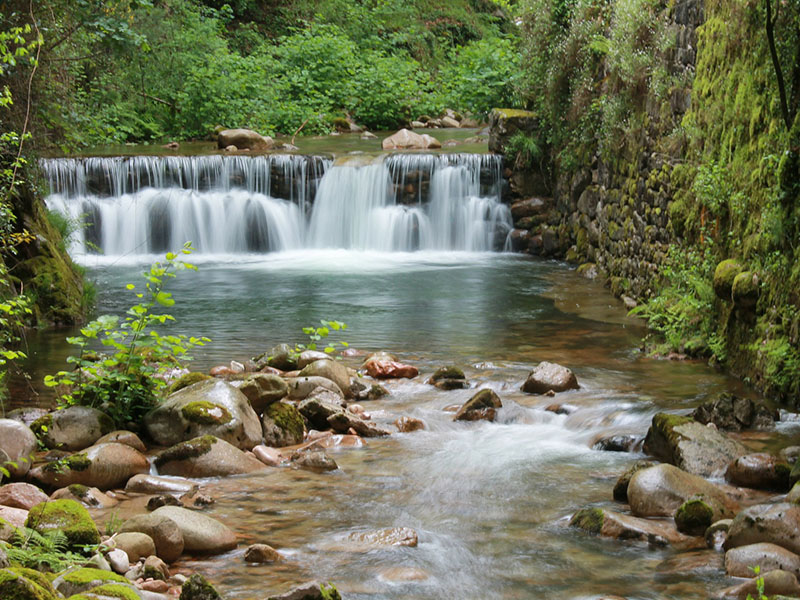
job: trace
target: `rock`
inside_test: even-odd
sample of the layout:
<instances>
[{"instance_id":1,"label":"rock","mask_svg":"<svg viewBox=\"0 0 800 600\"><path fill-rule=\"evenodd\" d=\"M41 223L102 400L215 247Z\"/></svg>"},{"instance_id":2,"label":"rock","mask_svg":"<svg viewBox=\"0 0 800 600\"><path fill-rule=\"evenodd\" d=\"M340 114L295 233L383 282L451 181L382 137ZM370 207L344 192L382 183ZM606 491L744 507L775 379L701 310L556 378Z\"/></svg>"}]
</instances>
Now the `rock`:
<instances>
[{"instance_id":1,"label":"rock","mask_svg":"<svg viewBox=\"0 0 800 600\"><path fill-rule=\"evenodd\" d=\"M0 506L0 539L5 539L7 540L10 534L7 525L11 527L24 527L27 519L29 511L24 509Z\"/></svg>"},{"instance_id":2,"label":"rock","mask_svg":"<svg viewBox=\"0 0 800 600\"><path fill-rule=\"evenodd\" d=\"M349 535L347 545L351 551L361 552L388 547L402 546L411 547L417 547L418 543L418 535L414 530L407 527L396 527L370 531L354 532Z\"/></svg>"},{"instance_id":3,"label":"rock","mask_svg":"<svg viewBox=\"0 0 800 600\"><path fill-rule=\"evenodd\" d=\"M299 412L307 419L311 427L319 429L326 429L329 427L328 418L333 415L344 411L345 403L341 396L335 394L324 389L318 389L311 395L299 403L298 408Z\"/></svg>"},{"instance_id":4,"label":"rock","mask_svg":"<svg viewBox=\"0 0 800 600\"><path fill-rule=\"evenodd\" d=\"M126 430L116 430L99 438L95 443L96 446L104 443L113 442L123 444L129 446L142 453L147 451L146 447L137 434Z\"/></svg>"},{"instance_id":5,"label":"rock","mask_svg":"<svg viewBox=\"0 0 800 600\"><path fill-rule=\"evenodd\" d=\"M424 149L428 148L426 142L421 135L407 129L402 129L381 141L383 150L406 149Z\"/></svg>"},{"instance_id":6,"label":"rock","mask_svg":"<svg viewBox=\"0 0 800 600\"><path fill-rule=\"evenodd\" d=\"M441 142L432 136L427 134L423 134L420 136L425 149L437 149L442 147Z\"/></svg>"},{"instance_id":7,"label":"rock","mask_svg":"<svg viewBox=\"0 0 800 600\"><path fill-rule=\"evenodd\" d=\"M104 413L96 409L83 406L75 405L62 410L55 411L38 419L31 425L31 429L46 447L70 451L81 450L95 443L99 438L115 429L112 419Z\"/></svg>"},{"instance_id":8,"label":"rock","mask_svg":"<svg viewBox=\"0 0 800 600\"><path fill-rule=\"evenodd\" d=\"M323 352L312 350L304 350L299 356L297 362L297 368L301 370L310 364L318 360L333 360L332 356Z\"/></svg>"},{"instance_id":9,"label":"rock","mask_svg":"<svg viewBox=\"0 0 800 600\"><path fill-rule=\"evenodd\" d=\"M758 301L760 280L757 274L747 271L743 271L734 278L732 286L732 298L737 309L748 310L754 309Z\"/></svg>"},{"instance_id":10,"label":"rock","mask_svg":"<svg viewBox=\"0 0 800 600\"><path fill-rule=\"evenodd\" d=\"M286 382L280 377L273 374L259 373L248 376L245 380L234 381L230 382L232 386L237 387L248 399L252 407L256 414L262 414L268 406L286 397L289 392L289 388Z\"/></svg>"},{"instance_id":11,"label":"rock","mask_svg":"<svg viewBox=\"0 0 800 600\"><path fill-rule=\"evenodd\" d=\"M300 372L299 377L322 377L334 382L340 389L346 398L351 397L352 393L350 389L350 376L347 367L338 361L330 360L317 360L304 367Z\"/></svg>"},{"instance_id":12,"label":"rock","mask_svg":"<svg viewBox=\"0 0 800 600\"><path fill-rule=\"evenodd\" d=\"M288 399L297 401L306 399L310 395L319 387L333 393L339 397L344 399L344 393L338 385L329 379L322 377L312 376L314 377L298 377L287 381L289 390Z\"/></svg>"},{"instance_id":13,"label":"rock","mask_svg":"<svg viewBox=\"0 0 800 600\"><path fill-rule=\"evenodd\" d=\"M107 490L116 487L122 487L132 476L149 472L150 466L146 456L130 446L113 442L92 446L83 452L72 455L65 459L33 468L29 476L39 484L57 487L64 487L75 484Z\"/></svg>"},{"instance_id":14,"label":"rock","mask_svg":"<svg viewBox=\"0 0 800 600\"><path fill-rule=\"evenodd\" d=\"M145 579L150 578L160 580L165 580L169 578L169 569L165 562L156 556L153 555L146 557L143 567L143 575Z\"/></svg>"},{"instance_id":15,"label":"rock","mask_svg":"<svg viewBox=\"0 0 800 600\"><path fill-rule=\"evenodd\" d=\"M369 376L378 379L401 378L415 378L419 373L416 367L393 361L379 360L374 359L368 361L364 364L364 368Z\"/></svg>"},{"instance_id":16,"label":"rock","mask_svg":"<svg viewBox=\"0 0 800 600\"><path fill-rule=\"evenodd\" d=\"M286 402L276 402L268 406L264 412L262 419L264 443L268 446L275 447L284 447L303 443L305 429L302 415L294 405Z\"/></svg>"},{"instance_id":17,"label":"rock","mask_svg":"<svg viewBox=\"0 0 800 600\"><path fill-rule=\"evenodd\" d=\"M273 139L268 136L262 136L256 132L248 129L228 129L219 131L218 136L218 148L222 149L226 149L230 146L235 146L237 150L266 151L272 149L274 145Z\"/></svg>"},{"instance_id":18,"label":"rock","mask_svg":"<svg viewBox=\"0 0 800 600\"><path fill-rule=\"evenodd\" d=\"M422 420L410 417L401 417L394 422L394 423L400 433L407 433L426 429L424 422Z\"/></svg>"},{"instance_id":19,"label":"rock","mask_svg":"<svg viewBox=\"0 0 800 600\"><path fill-rule=\"evenodd\" d=\"M791 503L796 503L800 502L800 482L796 482L785 498L785 501Z\"/></svg>"},{"instance_id":20,"label":"rock","mask_svg":"<svg viewBox=\"0 0 800 600\"><path fill-rule=\"evenodd\" d=\"M152 516L164 516L175 522L180 530L183 537L185 551L209 554L217 554L235 548L237 544L236 536L229 528L220 522L199 512L181 507L171 506L163 506L152 512Z\"/></svg>"},{"instance_id":21,"label":"rock","mask_svg":"<svg viewBox=\"0 0 800 600\"><path fill-rule=\"evenodd\" d=\"M667 522L661 521L653 521L622 514L599 508L585 508L574 514L570 520L569 525L594 534L614 539L643 541L655 546L662 546L670 544L684 544L690 539L681 534Z\"/></svg>"},{"instance_id":22,"label":"rock","mask_svg":"<svg viewBox=\"0 0 800 600\"><path fill-rule=\"evenodd\" d=\"M48 496L38 487L28 483L18 482L0 486L0 505L28 510L40 503L49 500Z\"/></svg>"},{"instance_id":23,"label":"rock","mask_svg":"<svg viewBox=\"0 0 800 600\"><path fill-rule=\"evenodd\" d=\"M655 466L655 462L648 460L640 460L627 467L626 469L618 479L613 489L613 498L618 501L628 503L628 488L631 477L637 472L643 469Z\"/></svg>"},{"instance_id":24,"label":"rock","mask_svg":"<svg viewBox=\"0 0 800 600\"><path fill-rule=\"evenodd\" d=\"M116 548L107 553L106 558L112 570L116 573L124 575L130 568L130 561L126 552L120 548Z\"/></svg>"},{"instance_id":25,"label":"rock","mask_svg":"<svg viewBox=\"0 0 800 600\"><path fill-rule=\"evenodd\" d=\"M265 465L253 456L242 451L225 441L210 435L192 439L173 446L162 452L156 459L155 464L161 474L195 478L218 477L249 473L265 469Z\"/></svg>"},{"instance_id":26,"label":"rock","mask_svg":"<svg viewBox=\"0 0 800 600\"><path fill-rule=\"evenodd\" d=\"M411 122L411 125L412 129L418 129L425 128L425 123L418 121L415 120Z\"/></svg>"},{"instance_id":27,"label":"rock","mask_svg":"<svg viewBox=\"0 0 800 600\"><path fill-rule=\"evenodd\" d=\"M213 379L213 377L204 373L196 372L188 372L181 376L170 384L167 393L172 394L184 388L199 382Z\"/></svg>"},{"instance_id":28,"label":"rock","mask_svg":"<svg viewBox=\"0 0 800 600\"><path fill-rule=\"evenodd\" d=\"M368 131L366 131L361 134L360 138L363 140L367 140L376 139L377 137L376 135Z\"/></svg>"},{"instance_id":29,"label":"rock","mask_svg":"<svg viewBox=\"0 0 800 600\"><path fill-rule=\"evenodd\" d=\"M732 301L732 289L734 278L745 269L738 261L731 259L720 261L715 270L713 277L713 286L715 294L721 299L727 301Z\"/></svg>"},{"instance_id":30,"label":"rock","mask_svg":"<svg viewBox=\"0 0 800 600\"><path fill-rule=\"evenodd\" d=\"M390 432L381 428L374 424L363 419L352 413L348 410L338 412L328 417L327 421L333 430L339 433L347 433L353 431L360 436L365 437L378 437L390 435Z\"/></svg>"},{"instance_id":31,"label":"rock","mask_svg":"<svg viewBox=\"0 0 800 600\"><path fill-rule=\"evenodd\" d=\"M70 500L51 500L47 502L39 504L30 510L26 521L25 526L42 533L54 530L60 530L65 534L68 544L74 548L81 546L94 545L100 543L100 535L96 526L85 507L77 502Z\"/></svg>"},{"instance_id":32,"label":"rock","mask_svg":"<svg viewBox=\"0 0 800 600\"><path fill-rule=\"evenodd\" d=\"M778 569L792 573L796 576L800 575L800 556L772 543L756 543L735 548L728 550L725 555L725 570L728 575L736 577L753 577L753 567L759 567L761 574Z\"/></svg>"},{"instance_id":33,"label":"rock","mask_svg":"<svg viewBox=\"0 0 800 600\"><path fill-rule=\"evenodd\" d=\"M298 369L297 360L297 353L294 348L284 343L271 348L268 352L254 359L257 366L267 365L285 371L292 371Z\"/></svg>"},{"instance_id":34,"label":"rock","mask_svg":"<svg viewBox=\"0 0 800 600\"><path fill-rule=\"evenodd\" d=\"M794 466L800 456L800 446L789 446L785 447L779 451L778 456L780 460Z\"/></svg>"},{"instance_id":35,"label":"rock","mask_svg":"<svg viewBox=\"0 0 800 600\"><path fill-rule=\"evenodd\" d=\"M215 589L203 576L198 573L193 573L183 585L179 600L223 600Z\"/></svg>"},{"instance_id":36,"label":"rock","mask_svg":"<svg viewBox=\"0 0 800 600\"><path fill-rule=\"evenodd\" d=\"M533 394L544 394L550 391L561 392L579 388L577 380L574 374L570 369L554 363L546 362L541 362L529 375L522 387L522 391Z\"/></svg>"},{"instance_id":37,"label":"rock","mask_svg":"<svg viewBox=\"0 0 800 600\"><path fill-rule=\"evenodd\" d=\"M446 116L441 119L442 126L446 128L457 128L461 126L458 121L448 116Z\"/></svg>"},{"instance_id":38,"label":"rock","mask_svg":"<svg viewBox=\"0 0 800 600\"><path fill-rule=\"evenodd\" d=\"M664 461L673 464L688 472L705 477L718 477L723 475L731 461L747 453L746 449L739 443L729 438L722 433L686 417L664 413L658 413L653 418L644 443L644 451Z\"/></svg>"},{"instance_id":39,"label":"rock","mask_svg":"<svg viewBox=\"0 0 800 600\"><path fill-rule=\"evenodd\" d=\"M184 541L182 532L175 521L163 514L155 512L134 516L123 523L120 528L120 533L143 533L151 539L155 547L155 554L168 563L172 563L179 558L184 549ZM139 543L144 544L141 540Z\"/></svg>"},{"instance_id":40,"label":"rock","mask_svg":"<svg viewBox=\"0 0 800 600\"><path fill-rule=\"evenodd\" d=\"M794 574L779 570L773 570L763 576L763 582L764 594L770 597L779 595L782 596L796 597L800 596L800 586ZM747 582L724 590L720 593L720 597L741 600L745 600L749 597L754 598L759 597L758 584L755 578Z\"/></svg>"},{"instance_id":41,"label":"rock","mask_svg":"<svg viewBox=\"0 0 800 600\"><path fill-rule=\"evenodd\" d=\"M37 448L37 441L36 437L29 427L20 421L9 419L0 419L0 450L4 451L13 465L5 461L4 465L8 470L12 478L21 478L27 474L31 465L31 459Z\"/></svg>"},{"instance_id":42,"label":"rock","mask_svg":"<svg viewBox=\"0 0 800 600\"><path fill-rule=\"evenodd\" d=\"M162 506L170 505L173 506L182 506L181 502L173 496L168 494L158 495L149 498L146 505L147 510L153 511Z\"/></svg>"},{"instance_id":43,"label":"rock","mask_svg":"<svg viewBox=\"0 0 800 600\"><path fill-rule=\"evenodd\" d=\"M129 581L120 575L104 569L88 567L83 567L76 569L69 569L57 576L53 581L53 587L66 597L83 593L97 588L104 585L113 584L129 584Z\"/></svg>"},{"instance_id":44,"label":"rock","mask_svg":"<svg viewBox=\"0 0 800 600\"><path fill-rule=\"evenodd\" d=\"M254 544L247 548L244 555L244 559L246 562L257 563L261 564L266 563L278 562L282 561L282 556L272 547L266 544Z\"/></svg>"},{"instance_id":45,"label":"rock","mask_svg":"<svg viewBox=\"0 0 800 600\"><path fill-rule=\"evenodd\" d=\"M681 505L688 500L703 499L713 510L713 521L733 516L738 508L737 503L723 490L709 481L681 470L669 464L661 464L638 471L631 476L627 491L627 497L633 514L641 517L672 516Z\"/></svg>"},{"instance_id":46,"label":"rock","mask_svg":"<svg viewBox=\"0 0 800 600\"><path fill-rule=\"evenodd\" d=\"M315 582L310 582L297 587L288 592L279 595L269 596L266 600L341 600L341 596L334 586L330 584L326 585Z\"/></svg>"},{"instance_id":47,"label":"rock","mask_svg":"<svg viewBox=\"0 0 800 600\"><path fill-rule=\"evenodd\" d=\"M89 508L111 508L119 503L115 500L95 487L89 487L79 484L73 484L55 491L51 496L52 499L68 499L76 501Z\"/></svg>"},{"instance_id":48,"label":"rock","mask_svg":"<svg viewBox=\"0 0 800 600\"><path fill-rule=\"evenodd\" d=\"M324 452L320 451L299 451L292 454L291 461L294 465L298 467L315 471L327 471L338 470L338 464Z\"/></svg>"},{"instance_id":49,"label":"rock","mask_svg":"<svg viewBox=\"0 0 800 600\"><path fill-rule=\"evenodd\" d=\"M61 597L52 586L46 577L31 569L16 567L0 568L0 598L7 600L55 600Z\"/></svg>"},{"instance_id":50,"label":"rock","mask_svg":"<svg viewBox=\"0 0 800 600\"><path fill-rule=\"evenodd\" d=\"M751 506L738 513L734 518L729 530L725 546L726 550L742 546L764 542L776 544L796 554L800 553L800 506L787 503L763 504Z\"/></svg>"},{"instance_id":51,"label":"rock","mask_svg":"<svg viewBox=\"0 0 800 600\"><path fill-rule=\"evenodd\" d=\"M283 456L280 451L275 448L260 445L255 447L252 451L256 458L266 465L274 467L280 466L284 462L286 461L286 457Z\"/></svg>"},{"instance_id":52,"label":"rock","mask_svg":"<svg viewBox=\"0 0 800 600\"><path fill-rule=\"evenodd\" d=\"M114 539L115 547L125 552L130 562L135 563L141 559L156 554L156 547L152 538L147 534L140 532L123 532L115 534Z\"/></svg>"},{"instance_id":53,"label":"rock","mask_svg":"<svg viewBox=\"0 0 800 600\"><path fill-rule=\"evenodd\" d=\"M543 199L536 197L532 197L530 198L516 201L511 206L512 217L516 221L525 218L538 216L546 213L548 209L548 205Z\"/></svg>"},{"instance_id":54,"label":"rock","mask_svg":"<svg viewBox=\"0 0 800 600\"><path fill-rule=\"evenodd\" d=\"M690 415L697 421L704 424L713 423L719 430L738 431L749 428L762 429L772 427L777 417L775 413L767 408L763 403L756 403L752 400L725 393L721 395L713 401L705 403L699 406Z\"/></svg>"},{"instance_id":55,"label":"rock","mask_svg":"<svg viewBox=\"0 0 800 600\"><path fill-rule=\"evenodd\" d=\"M716 522L706 529L704 536L707 547L718 551L722 551L729 529L733 519L724 519Z\"/></svg>"},{"instance_id":56,"label":"rock","mask_svg":"<svg viewBox=\"0 0 800 600\"><path fill-rule=\"evenodd\" d=\"M741 456L730 463L726 473L726 479L734 485L751 488L781 491L786 491L790 488L789 477L791 469L789 465L766 453L755 453Z\"/></svg>"},{"instance_id":57,"label":"rock","mask_svg":"<svg viewBox=\"0 0 800 600\"><path fill-rule=\"evenodd\" d=\"M629 452L635 451L642 440L638 437L633 435L614 435L602 437L592 444L592 449L600 451Z\"/></svg>"},{"instance_id":58,"label":"rock","mask_svg":"<svg viewBox=\"0 0 800 600\"><path fill-rule=\"evenodd\" d=\"M455 366L447 366L438 368L427 382L428 383L440 389L447 390L462 389L467 387L467 382L463 371L459 368Z\"/></svg>"},{"instance_id":59,"label":"rock","mask_svg":"<svg viewBox=\"0 0 800 600\"><path fill-rule=\"evenodd\" d=\"M490 389L483 389L479 391L460 408L454 417L453 421L470 421L483 420L494 421L497 409L502 407L502 402L496 393Z\"/></svg>"},{"instance_id":60,"label":"rock","mask_svg":"<svg viewBox=\"0 0 800 600\"><path fill-rule=\"evenodd\" d=\"M125 486L125 491L130 492L144 494L175 493L185 493L189 492L197 486L194 483L181 479L144 474L140 474L132 477Z\"/></svg>"},{"instance_id":61,"label":"rock","mask_svg":"<svg viewBox=\"0 0 800 600\"><path fill-rule=\"evenodd\" d=\"M674 515L674 520L678 531L687 535L696 536L700 536L704 535L706 531L715 521L715 512L711 505L702 499L696 498L685 501L677 510Z\"/></svg>"}]
</instances>

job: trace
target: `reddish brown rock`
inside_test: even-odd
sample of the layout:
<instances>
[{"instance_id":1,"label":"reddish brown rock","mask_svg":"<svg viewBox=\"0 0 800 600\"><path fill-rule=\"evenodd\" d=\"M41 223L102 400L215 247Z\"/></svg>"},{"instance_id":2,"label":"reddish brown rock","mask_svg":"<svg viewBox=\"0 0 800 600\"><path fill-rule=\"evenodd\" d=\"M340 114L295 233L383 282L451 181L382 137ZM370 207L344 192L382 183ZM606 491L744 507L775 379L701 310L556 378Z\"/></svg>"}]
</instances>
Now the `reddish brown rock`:
<instances>
[{"instance_id":1,"label":"reddish brown rock","mask_svg":"<svg viewBox=\"0 0 800 600\"><path fill-rule=\"evenodd\" d=\"M27 510L40 503L48 500L48 496L38 487L27 483L18 482L0 486L0 505Z\"/></svg>"},{"instance_id":2,"label":"reddish brown rock","mask_svg":"<svg viewBox=\"0 0 800 600\"><path fill-rule=\"evenodd\" d=\"M371 377L378 379L401 378L413 378L418 376L419 372L417 368L413 366L393 361L377 360L371 360L366 363L364 368Z\"/></svg>"}]
</instances>

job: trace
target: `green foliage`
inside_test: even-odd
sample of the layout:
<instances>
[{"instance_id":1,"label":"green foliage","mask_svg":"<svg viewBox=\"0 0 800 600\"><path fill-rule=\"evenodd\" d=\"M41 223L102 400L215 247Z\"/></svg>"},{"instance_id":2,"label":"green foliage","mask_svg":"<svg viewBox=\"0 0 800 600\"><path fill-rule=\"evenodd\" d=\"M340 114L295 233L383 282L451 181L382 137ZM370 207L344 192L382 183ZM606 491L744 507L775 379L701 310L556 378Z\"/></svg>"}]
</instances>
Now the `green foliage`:
<instances>
[{"instance_id":1,"label":"green foliage","mask_svg":"<svg viewBox=\"0 0 800 600\"><path fill-rule=\"evenodd\" d=\"M307 344L296 344L296 351L298 354L304 350L317 350L317 343L324 343L323 351L330 354L336 350L337 345L342 348L346 348L350 345L345 341L340 341L326 340L332 331L337 332L347 329L347 325L343 322L337 321L320 320L321 326L319 327L309 326L302 329L303 333L307 335L309 340Z\"/></svg>"},{"instance_id":2,"label":"green foliage","mask_svg":"<svg viewBox=\"0 0 800 600\"><path fill-rule=\"evenodd\" d=\"M124 318L108 315L101 316L80 329L80 336L66 338L69 343L79 348L79 354L67 360L76 367L71 371L61 371L54 376L45 377L46 386L61 388L60 401L62 405L83 405L101 408L121 427L137 425L143 415L157 403L166 384L162 375L165 369L172 367L189 358L187 354L192 347L204 345L209 339L159 333L157 328L175 319L169 314L154 312L158 308L170 308L175 302L165 285L181 269L196 269L194 265L178 259L178 253L168 253L164 262L156 262L143 274L145 282L143 291L136 293L134 284L128 284L126 289L134 291L138 302L129 308ZM109 349L109 353L95 353L92 348L97 343ZM187 242L180 252L185 255L192 252L191 244Z\"/></svg>"},{"instance_id":3,"label":"green foliage","mask_svg":"<svg viewBox=\"0 0 800 600\"><path fill-rule=\"evenodd\" d=\"M5 548L11 564L40 571L51 572L59 572L69 567L86 563L86 556L69 550L69 540L62 530L53 530L40 533L27 527L17 530L11 540L11 544Z\"/></svg>"},{"instance_id":4,"label":"green foliage","mask_svg":"<svg viewBox=\"0 0 800 600\"><path fill-rule=\"evenodd\" d=\"M765 593L765 586L764 577L760 573L760 566L756 565L758 566L752 567L753 572L756 576L757 597L755 598L750 594L748 594L746 600L769 600Z\"/></svg>"},{"instance_id":5,"label":"green foliage","mask_svg":"<svg viewBox=\"0 0 800 600\"><path fill-rule=\"evenodd\" d=\"M543 150L538 139L527 135L521 131L514 134L508 141L505 148L506 153L511 156L515 156L515 163L518 168L531 168L537 162L543 158Z\"/></svg>"}]
</instances>

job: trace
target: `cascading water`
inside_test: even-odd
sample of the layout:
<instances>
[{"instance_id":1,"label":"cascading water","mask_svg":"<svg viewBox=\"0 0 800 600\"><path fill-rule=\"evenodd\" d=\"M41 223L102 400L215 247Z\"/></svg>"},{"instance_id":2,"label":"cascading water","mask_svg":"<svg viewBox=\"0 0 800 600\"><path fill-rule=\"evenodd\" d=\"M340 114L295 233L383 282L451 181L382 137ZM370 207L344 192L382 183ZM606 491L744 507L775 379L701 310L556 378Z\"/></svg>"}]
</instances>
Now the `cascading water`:
<instances>
[{"instance_id":1,"label":"cascading water","mask_svg":"<svg viewBox=\"0 0 800 600\"><path fill-rule=\"evenodd\" d=\"M512 223L509 208L500 202L501 157L491 155L469 154L398 154L371 158L351 157L334 162L325 157L299 155L159 157L148 156L74 159L43 159L41 164L50 186L49 208L83 224L70 241L74 256L98 251L110 256L160 253L190 240L200 252L214 254L295 250L305 248L334 248L381 251L487 251L504 249Z\"/></svg>"}]
</instances>

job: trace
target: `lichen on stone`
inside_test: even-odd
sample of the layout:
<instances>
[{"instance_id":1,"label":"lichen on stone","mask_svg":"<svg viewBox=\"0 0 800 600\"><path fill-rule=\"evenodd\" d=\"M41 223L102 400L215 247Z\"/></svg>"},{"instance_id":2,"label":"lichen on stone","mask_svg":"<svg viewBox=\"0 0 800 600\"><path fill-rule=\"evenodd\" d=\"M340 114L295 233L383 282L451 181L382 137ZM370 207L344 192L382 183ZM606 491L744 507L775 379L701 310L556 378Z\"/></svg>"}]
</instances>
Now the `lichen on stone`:
<instances>
[{"instance_id":1,"label":"lichen on stone","mask_svg":"<svg viewBox=\"0 0 800 600\"><path fill-rule=\"evenodd\" d=\"M570 521L570 526L579 528L591 533L598 534L601 532L605 516L604 511L599 508L586 508L580 510L574 514Z\"/></svg>"},{"instance_id":2,"label":"lichen on stone","mask_svg":"<svg viewBox=\"0 0 800 600\"><path fill-rule=\"evenodd\" d=\"M179 600L221 600L221 597L214 587L200 574L194 572L183 585Z\"/></svg>"},{"instance_id":3,"label":"lichen on stone","mask_svg":"<svg viewBox=\"0 0 800 600\"><path fill-rule=\"evenodd\" d=\"M73 500L62 499L45 502L33 507L29 512L25 525L41 533L58 529L64 533L70 545L75 547L99 544L100 536L97 528L87 510L79 503Z\"/></svg>"},{"instance_id":4,"label":"lichen on stone","mask_svg":"<svg viewBox=\"0 0 800 600\"><path fill-rule=\"evenodd\" d=\"M677 510L674 516L674 519L678 530L689 535L703 535L706 530L714 521L714 509L706 502L698 497L684 502Z\"/></svg>"},{"instance_id":5,"label":"lichen on stone","mask_svg":"<svg viewBox=\"0 0 800 600\"><path fill-rule=\"evenodd\" d=\"M169 388L168 393L172 394L182 389L199 382L214 379L210 376L199 372L190 372L183 375L172 383Z\"/></svg>"},{"instance_id":6,"label":"lichen on stone","mask_svg":"<svg viewBox=\"0 0 800 600\"><path fill-rule=\"evenodd\" d=\"M156 459L155 463L158 468L169 462L186 460L199 457L209 452L213 446L218 440L215 436L209 435L199 437L180 443L169 448L162 452Z\"/></svg>"},{"instance_id":7,"label":"lichen on stone","mask_svg":"<svg viewBox=\"0 0 800 600\"><path fill-rule=\"evenodd\" d=\"M106 597L117 598L120 600L140 600L138 595L130 586L114 583L110 584L105 584L92 589L90 593Z\"/></svg>"},{"instance_id":8,"label":"lichen on stone","mask_svg":"<svg viewBox=\"0 0 800 600\"><path fill-rule=\"evenodd\" d=\"M181 414L187 421L203 425L223 425L230 422L232 419L230 412L224 407L212 402L204 400L189 402L181 409Z\"/></svg>"},{"instance_id":9,"label":"lichen on stone","mask_svg":"<svg viewBox=\"0 0 800 600\"><path fill-rule=\"evenodd\" d=\"M58 473L67 470L75 471L77 472L84 471L91 466L91 462L86 453L78 453L46 464L43 468L45 471Z\"/></svg>"}]
</instances>

